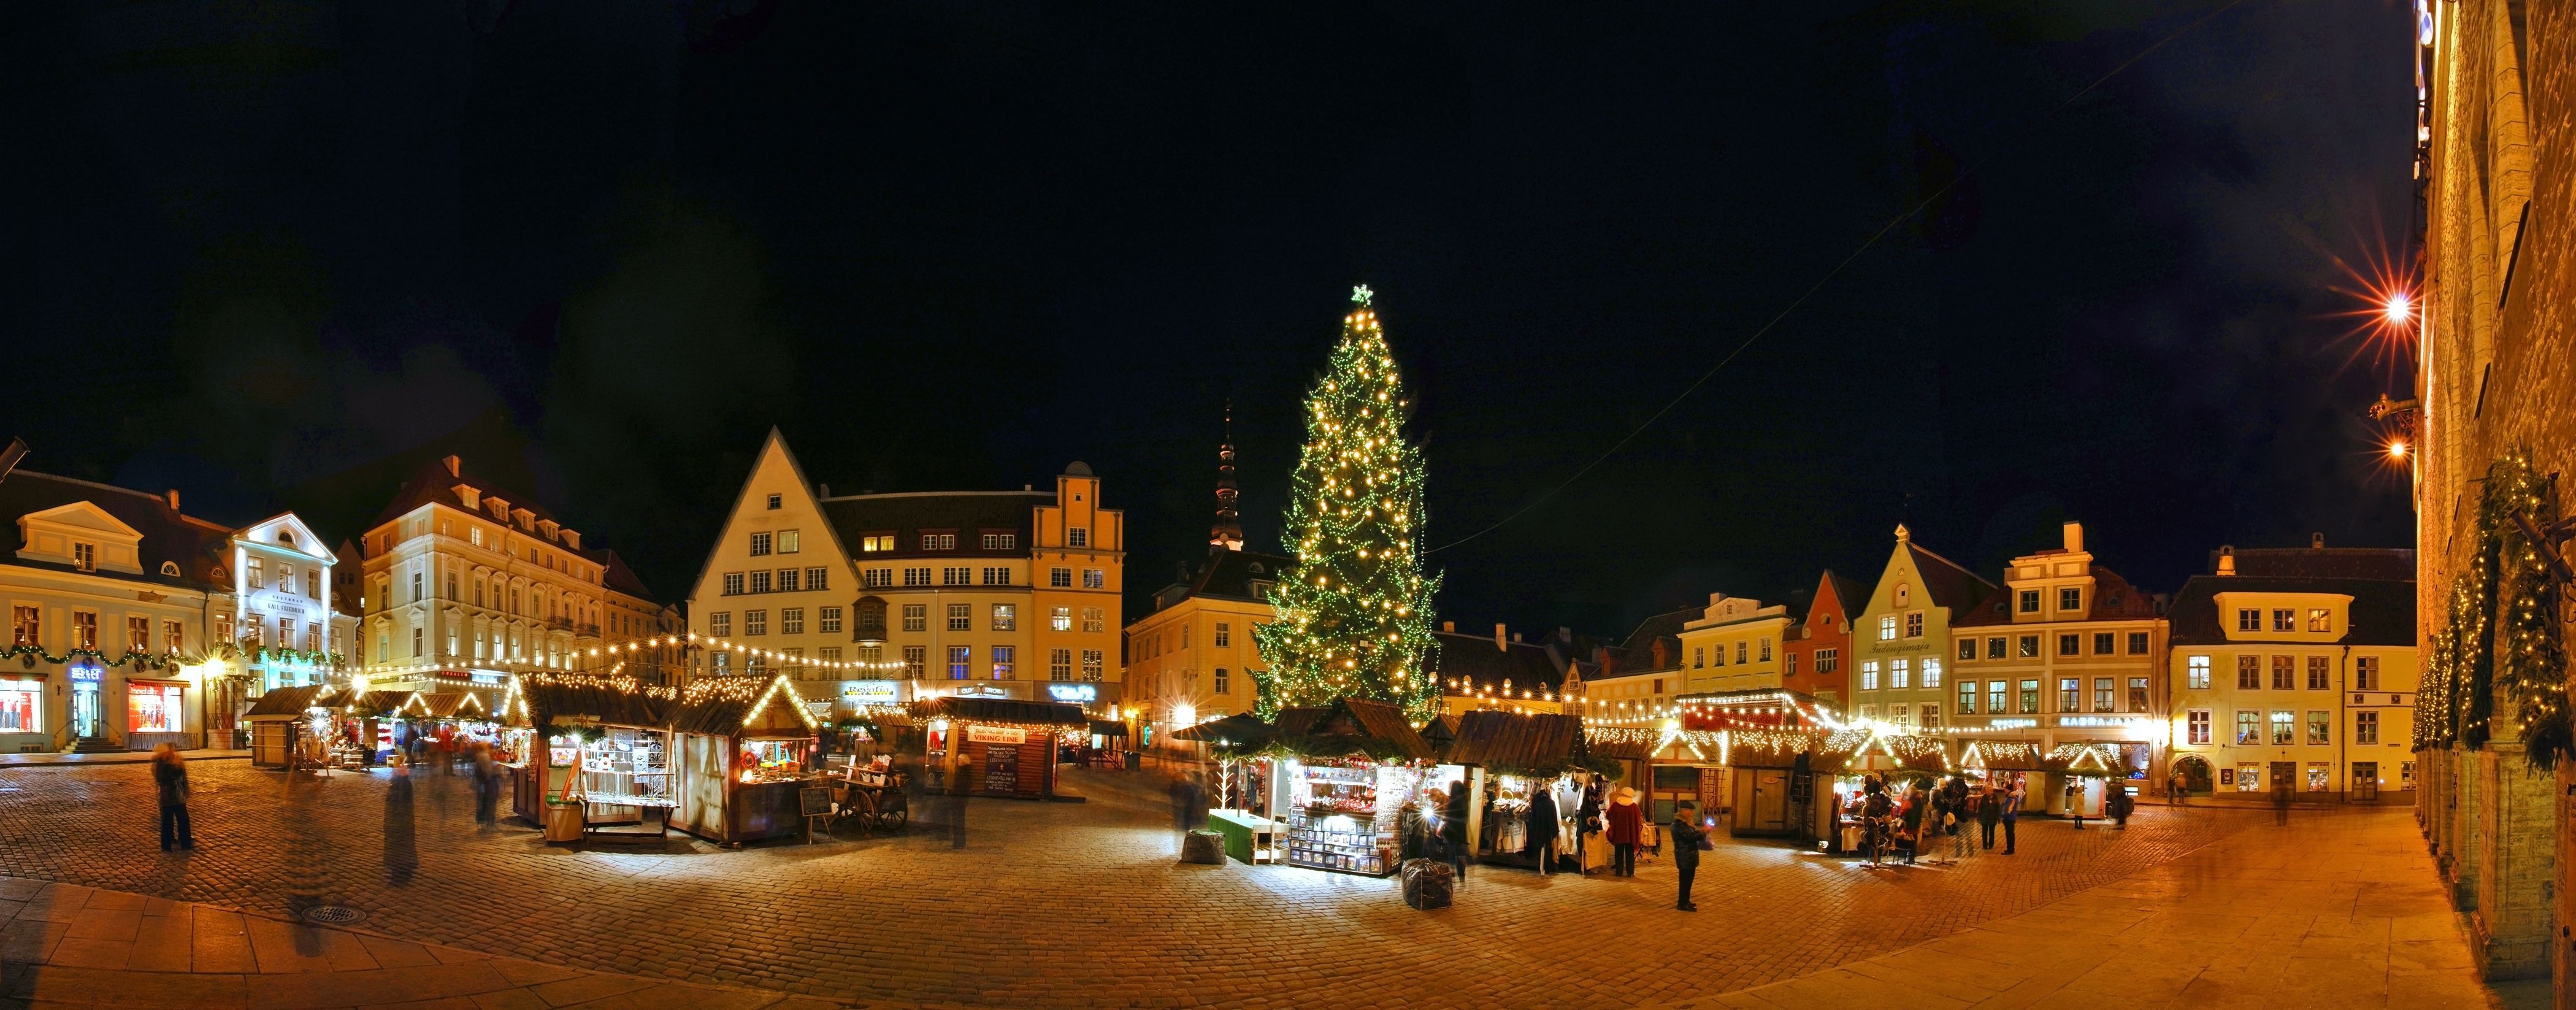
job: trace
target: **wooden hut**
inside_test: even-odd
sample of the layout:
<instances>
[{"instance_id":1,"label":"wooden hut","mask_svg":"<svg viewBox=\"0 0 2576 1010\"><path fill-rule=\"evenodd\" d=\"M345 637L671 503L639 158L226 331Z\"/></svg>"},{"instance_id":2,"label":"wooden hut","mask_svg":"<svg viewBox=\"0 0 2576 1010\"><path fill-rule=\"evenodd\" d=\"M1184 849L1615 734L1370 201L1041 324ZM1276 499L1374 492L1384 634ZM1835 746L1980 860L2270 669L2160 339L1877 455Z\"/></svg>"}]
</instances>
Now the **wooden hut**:
<instances>
[{"instance_id":1,"label":"wooden hut","mask_svg":"<svg viewBox=\"0 0 2576 1010\"><path fill-rule=\"evenodd\" d=\"M253 768L282 769L291 767L301 742L310 736L314 708L328 708L342 690L329 685L316 684L275 687L260 696L241 718L249 730Z\"/></svg>"},{"instance_id":2,"label":"wooden hut","mask_svg":"<svg viewBox=\"0 0 2576 1010\"><path fill-rule=\"evenodd\" d=\"M930 757L948 792L1042 800L1054 796L1057 780L1055 759L1056 737L1069 730L1088 731L1090 721L1079 706L1066 703L947 696L925 700L914 705L914 718L930 726Z\"/></svg>"},{"instance_id":3,"label":"wooden hut","mask_svg":"<svg viewBox=\"0 0 2576 1010\"><path fill-rule=\"evenodd\" d=\"M1480 799L1470 806L1469 831L1480 861L1536 869L1553 857L1579 861L1581 832L1575 822L1588 776L1614 774L1620 765L1607 759L1596 763L1590 756L1580 717L1556 714L1529 714L1500 710L1477 710L1459 714L1454 739L1443 755L1443 763L1466 768L1470 792ZM1543 832L1559 840L1551 851L1541 851L1526 840ZM1533 809L1552 812L1550 825L1531 818Z\"/></svg>"},{"instance_id":4,"label":"wooden hut","mask_svg":"<svg viewBox=\"0 0 2576 1010\"><path fill-rule=\"evenodd\" d=\"M667 805L653 799L671 793L666 779L655 779L652 774L605 778L587 773L604 771L611 762L600 756L624 743L626 752L642 746L667 754L669 717L675 693L671 689L646 686L632 676L571 673L532 672L513 675L504 704L506 721L518 731L511 747L512 813L544 827L549 796L572 800L597 794L597 803L584 813L603 822L642 818L644 808Z\"/></svg>"},{"instance_id":5,"label":"wooden hut","mask_svg":"<svg viewBox=\"0 0 2576 1010\"><path fill-rule=\"evenodd\" d=\"M800 833L807 825L800 800L801 789L820 785L821 760L817 750L819 723L785 675L712 677L695 680L683 688L669 723L675 749L671 769L676 806L671 826L721 844L733 844Z\"/></svg>"},{"instance_id":6,"label":"wooden hut","mask_svg":"<svg viewBox=\"0 0 2576 1010\"><path fill-rule=\"evenodd\" d=\"M1402 708L1389 703L1345 698L1323 707L1285 709L1279 713L1269 751L1282 757L1271 780L1271 808L1286 819L1285 862L1302 867L1377 876L1396 872L1400 850L1397 828L1399 812L1420 795L1436 753L1405 717Z\"/></svg>"}]
</instances>

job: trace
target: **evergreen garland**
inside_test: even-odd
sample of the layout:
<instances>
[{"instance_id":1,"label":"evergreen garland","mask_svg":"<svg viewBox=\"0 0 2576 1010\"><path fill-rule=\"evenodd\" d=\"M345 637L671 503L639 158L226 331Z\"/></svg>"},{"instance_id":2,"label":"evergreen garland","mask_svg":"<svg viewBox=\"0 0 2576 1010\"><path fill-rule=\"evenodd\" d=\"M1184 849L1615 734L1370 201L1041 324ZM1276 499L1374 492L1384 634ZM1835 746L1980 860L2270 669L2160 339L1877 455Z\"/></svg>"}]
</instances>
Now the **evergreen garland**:
<instances>
[{"instance_id":1,"label":"evergreen garland","mask_svg":"<svg viewBox=\"0 0 2576 1010\"><path fill-rule=\"evenodd\" d=\"M101 650L73 648L60 655L49 654L40 645L28 644L0 648L0 661L21 657L22 666L30 668L37 662L65 664L84 659L97 666L108 667L131 665L137 672L147 669L166 670L180 663L176 656L131 650L113 657Z\"/></svg>"},{"instance_id":2,"label":"evergreen garland","mask_svg":"<svg viewBox=\"0 0 2576 1010\"><path fill-rule=\"evenodd\" d=\"M2479 750L2493 735L2492 719L2499 690L2509 702L2531 766L2546 771L2576 752L2576 730L2572 730L2567 701L2567 654L2557 619L2562 591L2539 551L2513 520L2518 511L2544 529L2559 517L2549 479L2535 470L2527 451L2517 450L2490 465L2480 499L2474 552L2451 586L2446 624L2432 634L2417 700L2414 740L2418 748L2457 744Z\"/></svg>"},{"instance_id":3,"label":"evergreen garland","mask_svg":"<svg viewBox=\"0 0 2576 1010\"><path fill-rule=\"evenodd\" d=\"M1423 456L1401 431L1410 404L1365 287L1357 289L1327 373L1309 392L1306 404L1307 440L1301 451L1284 525L1297 565L1268 594L1277 619L1252 629L1268 670L1255 670L1258 715L1271 720L1284 707L1321 706L1348 696L1396 703L1417 726L1438 715L1440 700L1430 608L1441 578L1421 573L1420 540L1425 521Z\"/></svg>"}]
</instances>

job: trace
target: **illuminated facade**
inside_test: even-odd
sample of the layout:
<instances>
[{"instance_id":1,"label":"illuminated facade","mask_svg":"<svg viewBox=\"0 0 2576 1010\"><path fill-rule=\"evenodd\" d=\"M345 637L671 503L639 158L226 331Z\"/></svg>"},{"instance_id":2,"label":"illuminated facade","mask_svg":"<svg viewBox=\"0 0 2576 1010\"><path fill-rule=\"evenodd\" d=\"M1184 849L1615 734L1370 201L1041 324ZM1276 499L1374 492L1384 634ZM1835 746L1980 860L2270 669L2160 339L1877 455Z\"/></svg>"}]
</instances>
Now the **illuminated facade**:
<instances>
[{"instance_id":1,"label":"illuminated facade","mask_svg":"<svg viewBox=\"0 0 2576 1010\"><path fill-rule=\"evenodd\" d=\"M2172 758L2159 777L2182 773L2193 792L2259 798L2283 788L2302 800L2411 803L2415 779L2412 728L2418 677L2412 550L2307 549L2219 550L2210 573L2189 579L2172 605L2172 641L2166 673L2171 687Z\"/></svg>"},{"instance_id":2,"label":"illuminated facade","mask_svg":"<svg viewBox=\"0 0 2576 1010\"><path fill-rule=\"evenodd\" d=\"M1123 512L1100 507L1100 481L1083 463L1070 464L1051 490L833 495L808 481L782 436L773 430L764 444L690 595L687 615L695 641L692 676L725 675L780 669L801 683L806 697L876 704L940 694L1077 702L1104 712L1120 702L1118 656L1124 539Z\"/></svg>"},{"instance_id":3,"label":"illuminated facade","mask_svg":"<svg viewBox=\"0 0 2576 1010\"><path fill-rule=\"evenodd\" d=\"M335 656L351 625L327 600L333 559L303 522L288 513L237 529L184 515L176 490L157 495L19 469L0 461L0 509L18 528L18 548L0 566L0 594L10 623L0 662L0 752L147 750L158 744L230 746L231 721L248 699L273 684L313 682L338 673Z\"/></svg>"},{"instance_id":4,"label":"illuminated facade","mask_svg":"<svg viewBox=\"0 0 2576 1010\"><path fill-rule=\"evenodd\" d=\"M1805 618L1789 630L1783 648L1782 682L1784 687L1815 698L1818 704L1837 713L1847 713L1849 662L1852 643L1853 613L1867 601L1871 589L1828 571L1823 572Z\"/></svg>"},{"instance_id":5,"label":"illuminated facade","mask_svg":"<svg viewBox=\"0 0 2576 1010\"><path fill-rule=\"evenodd\" d=\"M1951 623L1996 592L1993 584L1957 564L1912 542L1907 526L1898 525L1894 550L1853 629L1849 681L1852 714L1859 718L1882 720L1905 732L1944 727L1954 688L1945 675L1952 657Z\"/></svg>"},{"instance_id":6,"label":"illuminated facade","mask_svg":"<svg viewBox=\"0 0 2576 1010\"><path fill-rule=\"evenodd\" d=\"M1125 637L1127 702L1140 726L1150 727L1150 745L1159 745L1167 733L1187 725L1253 710L1258 697L1251 671L1264 666L1248 629L1275 619L1267 599L1272 581L1293 558L1218 546L1183 580L1159 590L1152 599L1154 609L1127 627Z\"/></svg>"},{"instance_id":7,"label":"illuminated facade","mask_svg":"<svg viewBox=\"0 0 2576 1010\"><path fill-rule=\"evenodd\" d=\"M1708 606L1696 618L1684 624L1679 633L1681 658L1687 663L1686 693L1704 693L1781 687L1785 639L1792 621L1783 605L1766 606L1757 600L1712 592Z\"/></svg>"},{"instance_id":8,"label":"illuminated facade","mask_svg":"<svg viewBox=\"0 0 2576 1010\"><path fill-rule=\"evenodd\" d=\"M410 478L360 541L362 607L357 668L375 688L407 687L432 692L474 688L497 699L509 673L530 670L634 670L655 665L653 640L664 633L660 607L651 603L649 592L613 552L584 545L582 535L524 496L464 470L461 459L450 455L425 465Z\"/></svg>"},{"instance_id":9,"label":"illuminated facade","mask_svg":"<svg viewBox=\"0 0 2576 1010\"><path fill-rule=\"evenodd\" d=\"M1990 739L2037 744L2044 754L2063 744L2108 744L2119 747L2131 766L2150 773L2138 792L2158 795L2163 741L2163 667L2168 627L2158 599L2138 591L2110 569L2094 563L2080 523L2064 523L2061 547L2013 558L2000 591L1950 622L1952 646L1945 724ZM2045 809L2062 813L2063 796L2047 796Z\"/></svg>"}]
</instances>

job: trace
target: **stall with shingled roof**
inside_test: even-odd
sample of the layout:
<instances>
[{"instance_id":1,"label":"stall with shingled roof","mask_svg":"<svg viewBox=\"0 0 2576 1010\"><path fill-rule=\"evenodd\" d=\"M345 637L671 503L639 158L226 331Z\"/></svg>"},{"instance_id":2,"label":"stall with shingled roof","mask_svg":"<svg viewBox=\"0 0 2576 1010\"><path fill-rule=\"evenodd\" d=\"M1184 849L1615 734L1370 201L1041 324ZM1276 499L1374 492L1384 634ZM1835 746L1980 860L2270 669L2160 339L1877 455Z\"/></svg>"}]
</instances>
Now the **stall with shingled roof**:
<instances>
[{"instance_id":1,"label":"stall with shingled roof","mask_svg":"<svg viewBox=\"0 0 2576 1010\"><path fill-rule=\"evenodd\" d=\"M667 826L675 801L669 766L670 743L669 720L678 693L667 687L649 686L628 675L528 672L512 676L504 703L507 742L503 764L514 784L512 813L548 829L549 841L570 841L598 828L644 824L656 818Z\"/></svg>"},{"instance_id":2,"label":"stall with shingled roof","mask_svg":"<svg viewBox=\"0 0 2576 1010\"><path fill-rule=\"evenodd\" d=\"M727 845L804 833L811 826L803 795L806 789L827 789L818 748L820 725L793 684L783 675L704 677L684 686L670 721L676 750L671 772L677 805L672 826L707 840Z\"/></svg>"},{"instance_id":3,"label":"stall with shingled roof","mask_svg":"<svg viewBox=\"0 0 2576 1010\"><path fill-rule=\"evenodd\" d=\"M1025 799L1047 799L1056 796L1056 748L1061 737L1088 732L1091 720L1078 705L1063 703L979 697L941 696L915 702L912 717L927 727L928 758L935 781L928 785L953 793Z\"/></svg>"},{"instance_id":4,"label":"stall with shingled roof","mask_svg":"<svg viewBox=\"0 0 2576 1010\"><path fill-rule=\"evenodd\" d=\"M1278 772L1270 776L1271 807L1286 824L1283 862L1300 867L1382 877L1399 869L1399 818L1408 805L1424 802L1424 789L1432 784L1435 753L1395 704L1361 699L1342 699L1324 707L1282 709L1274 724L1275 735L1262 746L1262 753L1274 759Z\"/></svg>"}]
</instances>

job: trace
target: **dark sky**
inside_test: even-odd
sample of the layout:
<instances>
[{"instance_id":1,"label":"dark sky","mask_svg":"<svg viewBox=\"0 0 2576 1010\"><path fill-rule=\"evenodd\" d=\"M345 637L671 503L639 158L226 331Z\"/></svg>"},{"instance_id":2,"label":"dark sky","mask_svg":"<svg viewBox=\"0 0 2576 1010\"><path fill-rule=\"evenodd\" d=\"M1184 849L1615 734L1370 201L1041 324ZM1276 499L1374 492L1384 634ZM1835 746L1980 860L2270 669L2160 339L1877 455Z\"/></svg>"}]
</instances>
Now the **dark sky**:
<instances>
[{"instance_id":1,"label":"dark sky","mask_svg":"<svg viewBox=\"0 0 2576 1010\"><path fill-rule=\"evenodd\" d=\"M1874 579L1895 525L1983 572L2082 519L2101 558L2149 589L2172 590L2217 544L2409 543L2407 497L2358 411L2404 366L2354 335L2355 274L2411 255L2409 12L2393 0L2246 3L2218 14L2055 114L2066 98L2218 4L1951 2L1660 5L817 3L20 4L0 19L0 80L15 142L0 230L0 325L15 381L0 418L35 447L28 467L186 493L191 512L238 520L292 505L337 537L373 517L401 463L453 447L529 484L593 542L620 548L664 598L682 596L766 428L783 428L814 479L847 491L1020 487L1087 460L1131 519L1131 599L1203 549L1222 406L1232 400L1253 542L1275 541L1303 386L1322 364L1353 283L1368 283L1417 396L1436 546L1485 528L1563 481L1647 418L1898 213L1973 170L1620 453L1520 519L1432 558L1448 574L1442 617L1621 634L1640 616L1719 590L1776 599L1829 567Z\"/></svg>"}]
</instances>

